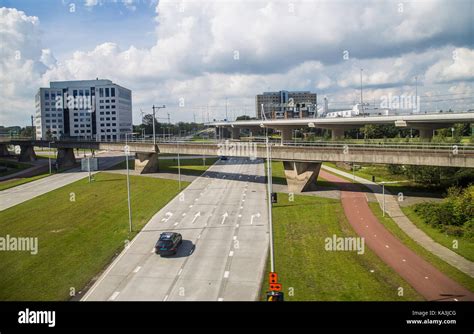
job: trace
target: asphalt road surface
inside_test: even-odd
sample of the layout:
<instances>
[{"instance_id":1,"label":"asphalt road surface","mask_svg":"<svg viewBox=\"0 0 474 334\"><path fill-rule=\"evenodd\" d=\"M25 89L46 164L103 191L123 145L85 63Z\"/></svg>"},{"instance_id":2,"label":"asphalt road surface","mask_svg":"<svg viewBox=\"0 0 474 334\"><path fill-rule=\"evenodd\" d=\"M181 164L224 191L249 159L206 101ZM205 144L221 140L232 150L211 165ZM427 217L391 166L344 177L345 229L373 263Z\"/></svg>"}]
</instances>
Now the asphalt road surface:
<instances>
[{"instance_id":1,"label":"asphalt road surface","mask_svg":"<svg viewBox=\"0 0 474 334\"><path fill-rule=\"evenodd\" d=\"M79 167L58 174L54 174L28 183L0 191L0 211L4 210L56 189L77 181L88 176L88 172L81 172ZM105 153L97 156L99 163L99 169L102 170L112 167L121 161L125 159L124 156L119 156L115 153Z\"/></svg>"},{"instance_id":2,"label":"asphalt road surface","mask_svg":"<svg viewBox=\"0 0 474 334\"><path fill-rule=\"evenodd\" d=\"M265 269L269 237L268 231L263 161L240 158L233 158L226 161L219 161L156 214L104 272L87 292L82 299L88 301L146 301L221 301L254 300L258 298L262 276ZM162 258L154 253L154 245L163 231L172 231L182 233L183 243L175 256Z\"/></svg>"},{"instance_id":3,"label":"asphalt road surface","mask_svg":"<svg viewBox=\"0 0 474 334\"><path fill-rule=\"evenodd\" d=\"M363 186L353 184L340 177L336 176L325 171L321 171L320 176L329 181L339 185L341 189L341 201L347 218L349 222L359 236L364 237L366 243L380 258L403 278L419 293L425 298L430 301L453 301L474 300L474 294L450 278L407 247L398 239L394 236L379 222L370 209L363 191L359 191Z\"/></svg>"}]
</instances>

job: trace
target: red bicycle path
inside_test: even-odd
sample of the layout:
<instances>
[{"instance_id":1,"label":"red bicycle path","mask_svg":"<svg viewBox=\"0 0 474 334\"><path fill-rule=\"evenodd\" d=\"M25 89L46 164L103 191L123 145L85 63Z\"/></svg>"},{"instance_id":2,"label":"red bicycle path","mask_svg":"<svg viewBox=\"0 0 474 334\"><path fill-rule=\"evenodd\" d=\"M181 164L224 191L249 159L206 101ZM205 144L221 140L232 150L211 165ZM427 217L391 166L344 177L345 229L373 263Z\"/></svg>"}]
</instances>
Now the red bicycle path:
<instances>
[{"instance_id":1,"label":"red bicycle path","mask_svg":"<svg viewBox=\"0 0 474 334\"><path fill-rule=\"evenodd\" d=\"M401 241L394 236L382 225L371 211L361 185L355 184L328 172L321 170L319 175L328 181L336 184L341 191L341 201L346 216L350 224L358 235L364 238L367 246L378 255L381 259L404 279L420 294L428 301L474 301L474 294L470 291L441 272L417 254L404 245Z\"/></svg>"}]
</instances>

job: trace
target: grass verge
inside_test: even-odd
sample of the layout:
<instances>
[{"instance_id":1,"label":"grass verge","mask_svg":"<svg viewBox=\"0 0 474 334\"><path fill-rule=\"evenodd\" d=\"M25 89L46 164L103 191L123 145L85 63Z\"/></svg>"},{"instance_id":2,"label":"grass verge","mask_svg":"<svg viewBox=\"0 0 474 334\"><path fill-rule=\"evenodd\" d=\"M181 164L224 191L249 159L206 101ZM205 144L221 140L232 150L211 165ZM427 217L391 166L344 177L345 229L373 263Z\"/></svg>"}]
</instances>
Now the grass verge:
<instances>
[{"instance_id":1,"label":"grass verge","mask_svg":"<svg viewBox=\"0 0 474 334\"><path fill-rule=\"evenodd\" d=\"M337 200L308 196L295 195L293 203L288 201L288 196L280 194L278 204L274 205L273 210L276 268L285 293L285 300L292 301L355 301L420 300L424 299L398 275L366 247L364 255L359 255L355 252L334 251L325 251L325 238L334 236L356 236L345 217L342 205ZM264 300L269 278L265 277L261 292L262 299ZM403 297L398 295L398 287L403 287L404 291ZM270 268L268 264L267 273Z\"/></svg>"},{"instance_id":2,"label":"grass verge","mask_svg":"<svg viewBox=\"0 0 474 334\"><path fill-rule=\"evenodd\" d=\"M410 220L414 224L429 236L435 241L440 244L462 256L471 261L474 261L474 243L462 237L452 236L445 233L423 222L423 221L417 214L414 210L412 205L407 207L400 207L404 213ZM457 244L457 248L452 248L456 240Z\"/></svg>"},{"instance_id":3,"label":"grass verge","mask_svg":"<svg viewBox=\"0 0 474 334\"><path fill-rule=\"evenodd\" d=\"M435 255L430 252L420 245L399 228L397 224L388 216L383 217L382 212L378 203L372 202L368 204L369 206L376 217L389 231L413 251L430 263L439 270L470 290L474 292L474 278L460 271Z\"/></svg>"},{"instance_id":4,"label":"grass verge","mask_svg":"<svg viewBox=\"0 0 474 334\"><path fill-rule=\"evenodd\" d=\"M0 212L0 228L2 236L21 237L38 237L38 252L35 256L27 252L0 251L0 300L66 300L70 298L70 289L80 290L111 261L114 255L122 249L126 240L131 240L153 215L174 197L178 194L178 181L131 176L131 195L133 232L129 234L126 183L126 176L112 173L99 173L94 176L95 181L89 184L86 178ZM182 182L183 187L190 183Z\"/></svg>"}]
</instances>

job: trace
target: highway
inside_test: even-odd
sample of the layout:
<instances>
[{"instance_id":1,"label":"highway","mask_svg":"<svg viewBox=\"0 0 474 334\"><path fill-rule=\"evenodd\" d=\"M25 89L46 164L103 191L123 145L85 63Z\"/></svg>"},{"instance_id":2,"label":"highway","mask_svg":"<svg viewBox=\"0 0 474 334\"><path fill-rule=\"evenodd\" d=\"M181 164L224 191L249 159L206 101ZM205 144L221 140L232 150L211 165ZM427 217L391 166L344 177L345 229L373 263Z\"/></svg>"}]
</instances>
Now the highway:
<instances>
[{"instance_id":1,"label":"highway","mask_svg":"<svg viewBox=\"0 0 474 334\"><path fill-rule=\"evenodd\" d=\"M234 158L226 161L221 160L212 166L155 215L102 274L82 298L83 301L233 301L257 300L265 267L269 240L267 218L263 163L261 159L253 161L245 158ZM183 237L183 243L176 255L163 258L154 253L154 246L162 231L173 231L181 233Z\"/></svg>"},{"instance_id":2,"label":"highway","mask_svg":"<svg viewBox=\"0 0 474 334\"><path fill-rule=\"evenodd\" d=\"M49 176L24 184L1 191L0 192L0 211L2 211L46 193L77 181L88 176L88 172L84 172L80 171L80 166L61 173ZM124 160L124 156L120 155L118 156L116 152L106 152L97 156L99 163L99 169L102 170L109 168Z\"/></svg>"}]
</instances>

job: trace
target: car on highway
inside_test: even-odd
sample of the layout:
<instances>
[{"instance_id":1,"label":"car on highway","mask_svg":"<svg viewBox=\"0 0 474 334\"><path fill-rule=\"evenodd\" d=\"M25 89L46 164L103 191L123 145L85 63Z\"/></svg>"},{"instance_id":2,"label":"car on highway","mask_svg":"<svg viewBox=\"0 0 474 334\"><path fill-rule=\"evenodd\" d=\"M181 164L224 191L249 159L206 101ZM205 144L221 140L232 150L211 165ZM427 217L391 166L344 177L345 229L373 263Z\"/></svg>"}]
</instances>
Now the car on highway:
<instances>
[{"instance_id":1,"label":"car on highway","mask_svg":"<svg viewBox=\"0 0 474 334\"><path fill-rule=\"evenodd\" d=\"M155 246L155 253L163 257L163 256L176 255L178 248L182 243L182 236L180 233L172 232L164 232L160 234L160 237Z\"/></svg>"},{"instance_id":2,"label":"car on highway","mask_svg":"<svg viewBox=\"0 0 474 334\"><path fill-rule=\"evenodd\" d=\"M228 160L228 157L226 156L222 156L221 155L220 160Z\"/></svg>"}]
</instances>

